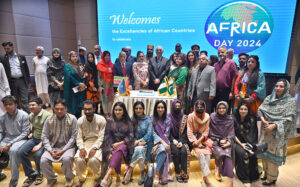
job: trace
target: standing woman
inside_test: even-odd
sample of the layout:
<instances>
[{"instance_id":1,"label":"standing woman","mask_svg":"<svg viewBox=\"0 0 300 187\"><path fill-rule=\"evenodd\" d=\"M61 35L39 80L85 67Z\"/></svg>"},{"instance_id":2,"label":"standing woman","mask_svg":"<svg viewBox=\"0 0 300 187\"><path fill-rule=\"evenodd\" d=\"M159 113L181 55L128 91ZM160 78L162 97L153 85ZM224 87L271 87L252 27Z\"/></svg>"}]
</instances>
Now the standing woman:
<instances>
[{"instance_id":1,"label":"standing woman","mask_svg":"<svg viewBox=\"0 0 300 187\"><path fill-rule=\"evenodd\" d=\"M234 122L231 116L227 114L228 108L228 104L224 101L220 101L216 106L217 111L211 114L210 119L211 117L209 136L213 142L212 152L216 159L216 165L219 173L223 176L228 176L228 182L227 187L233 187L233 174L232 151L232 146L234 143L235 134L234 129Z\"/></svg>"},{"instance_id":2,"label":"standing woman","mask_svg":"<svg viewBox=\"0 0 300 187\"><path fill-rule=\"evenodd\" d=\"M261 180L267 180L262 185L269 185L275 184L279 174L278 168L286 162L287 145L288 139L296 136L296 129L297 105L295 100L289 93L290 85L288 81L284 79L277 80L277 82L273 91L271 95L267 96L266 98L258 110L258 115L260 118L264 127L264 142L268 143L268 147L267 151L263 153L258 155L258 157L263 159L264 176Z\"/></svg>"},{"instance_id":3,"label":"standing woman","mask_svg":"<svg viewBox=\"0 0 300 187\"><path fill-rule=\"evenodd\" d=\"M98 82L99 87L100 99L102 102L102 106L104 113L105 118L107 119L111 117L111 110L113 103L114 96L113 81L113 75L114 77L113 71L114 65L112 64L109 51L103 51L102 56L100 61L97 65L97 70L99 71Z\"/></svg>"},{"instance_id":4,"label":"standing woman","mask_svg":"<svg viewBox=\"0 0 300 187\"><path fill-rule=\"evenodd\" d=\"M4 67L2 63L0 63L0 115L1 115L6 111L4 107L4 105L1 100L2 100L3 97L10 95L11 91L10 89L8 80L6 74Z\"/></svg>"},{"instance_id":5,"label":"standing woman","mask_svg":"<svg viewBox=\"0 0 300 187\"><path fill-rule=\"evenodd\" d=\"M134 116L133 114L132 120L134 132L135 141L134 146L134 152L132 156L130 164L123 182L124 186L130 182L130 178L132 174L134 167L135 167L137 163L141 172L141 178L138 183L140 185L144 184L145 178L145 164L150 160L151 152L153 145L153 128L151 118L144 113L145 109L144 103L140 101L136 101L138 102L135 102L133 107L134 111Z\"/></svg>"},{"instance_id":6,"label":"standing woman","mask_svg":"<svg viewBox=\"0 0 300 187\"><path fill-rule=\"evenodd\" d=\"M78 62L78 58L76 53L75 51L71 51L70 53L69 51L69 63L65 65L64 70L64 98L66 99L68 112L74 115L75 115L78 119L81 115L83 104L84 100L85 102L86 96L85 90L86 88L84 74L84 66ZM78 87L78 93L76 90L75 93L73 87Z\"/></svg>"},{"instance_id":7,"label":"standing woman","mask_svg":"<svg viewBox=\"0 0 300 187\"><path fill-rule=\"evenodd\" d=\"M189 114L192 110L193 112L193 106L191 106L191 101L189 101L187 97L187 93L191 77L192 71L197 68L199 64L198 62L198 58L195 52L191 51L190 50L187 54L187 61L186 66L188 70L188 74L186 79L186 83L184 88L185 90L185 95L184 99L185 103L184 112L185 114Z\"/></svg>"},{"instance_id":8,"label":"standing woman","mask_svg":"<svg viewBox=\"0 0 300 187\"><path fill-rule=\"evenodd\" d=\"M171 65L170 69L170 73L168 75L169 80L172 77L176 86L177 98L181 100L182 102L184 99L184 87L186 80L186 78L188 74L188 70L185 65L185 59L183 54L178 54L178 55L175 60L175 64Z\"/></svg>"},{"instance_id":9,"label":"standing woman","mask_svg":"<svg viewBox=\"0 0 300 187\"><path fill-rule=\"evenodd\" d=\"M250 187L251 183L259 179L258 164L256 155L252 155L248 152L246 150L247 147L243 144L246 143L253 145L252 146L257 144L258 138L257 117L250 113L250 109L247 103L239 103L236 110L234 114L234 120L235 138L237 143L235 147L235 166L236 174L241 181L247 186Z\"/></svg>"},{"instance_id":10,"label":"standing woman","mask_svg":"<svg viewBox=\"0 0 300 187\"><path fill-rule=\"evenodd\" d=\"M85 65L85 74L86 80L85 84L87 85L86 92L86 99L88 100L92 100L95 104L96 102L96 106L98 106L98 99L99 95L98 91L97 68L95 62L95 57L93 53L91 52L90 51L87 55L87 61ZM98 107L97 108L98 110Z\"/></svg>"},{"instance_id":11,"label":"standing woman","mask_svg":"<svg viewBox=\"0 0 300 187\"><path fill-rule=\"evenodd\" d=\"M203 180L205 184L209 186L211 184L208 178L208 176L210 173L210 160L212 152L212 143L211 138L210 140L208 136L209 134L209 130L210 118L208 113L205 113L206 109L205 101L199 100L195 102L194 107L194 112L190 114L189 114L187 122L188 127L187 128L187 135L189 140L192 144L194 151L194 153L199 162L203 175Z\"/></svg>"},{"instance_id":12,"label":"standing woman","mask_svg":"<svg viewBox=\"0 0 300 187\"><path fill-rule=\"evenodd\" d=\"M125 104L121 102L118 102L114 104L113 110L112 119L107 121L107 125L105 131L105 135L103 143L103 150L102 174L100 175L106 174L101 182L101 186L106 187L109 183L108 181L110 177L113 170L114 169L117 175L116 186L121 186L121 177L120 179L121 170L122 158L124 158L127 165L129 165L130 160L134 150L134 139L133 128L132 123L126 109Z\"/></svg>"},{"instance_id":13,"label":"standing woman","mask_svg":"<svg viewBox=\"0 0 300 187\"><path fill-rule=\"evenodd\" d=\"M251 114L257 115L257 111L263 100L266 96L266 86L264 73L260 71L260 68L259 57L255 55L250 55L252 56L249 56L245 70L240 73L239 74L236 80L234 88L235 101L234 106L235 107L241 102L245 102L249 104Z\"/></svg>"},{"instance_id":14,"label":"standing woman","mask_svg":"<svg viewBox=\"0 0 300 187\"><path fill-rule=\"evenodd\" d=\"M47 75L49 84L48 88L48 92L50 97L51 106L54 106L54 101L55 101L59 98L63 98L64 72L64 67L66 63L62 58L60 49L58 48L54 48L52 51L52 58L48 61L47 68Z\"/></svg>"},{"instance_id":15,"label":"standing woman","mask_svg":"<svg viewBox=\"0 0 300 187\"><path fill-rule=\"evenodd\" d=\"M134 88L135 90L144 89L148 89L149 82L149 78L148 63L144 61L144 54L142 51L138 51L137 55L138 61L133 63L132 70L134 78Z\"/></svg>"},{"instance_id":16,"label":"standing woman","mask_svg":"<svg viewBox=\"0 0 300 187\"><path fill-rule=\"evenodd\" d=\"M155 160L157 164L155 170L155 174L153 183L154 185L158 185L159 181L162 185L164 185L168 183L168 179L169 161L171 157L170 150L170 144L169 140L170 132L170 119L167 115L167 107L165 102L161 100L160 100L155 103L154 110L152 118L152 122L154 129L154 146L151 153L155 155Z\"/></svg>"},{"instance_id":17,"label":"standing woman","mask_svg":"<svg viewBox=\"0 0 300 187\"><path fill-rule=\"evenodd\" d=\"M171 153L173 162L175 167L176 179L179 183L187 183L189 178L189 174L190 162L191 155L189 147L189 142L187 136L187 115L184 115L182 111L182 103L180 100L176 99L176 100L172 102L171 111L168 116L170 119L170 124L171 128L170 132L170 138L169 138L171 146Z\"/></svg>"}]
</instances>

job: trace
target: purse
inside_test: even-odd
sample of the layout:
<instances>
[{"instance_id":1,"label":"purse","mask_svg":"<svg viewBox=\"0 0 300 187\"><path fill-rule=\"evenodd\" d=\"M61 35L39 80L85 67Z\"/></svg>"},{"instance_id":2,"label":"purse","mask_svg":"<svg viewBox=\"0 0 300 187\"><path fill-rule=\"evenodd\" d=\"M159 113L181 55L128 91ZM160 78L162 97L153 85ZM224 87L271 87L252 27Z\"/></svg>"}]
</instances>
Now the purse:
<instances>
[{"instance_id":1,"label":"purse","mask_svg":"<svg viewBox=\"0 0 300 187\"><path fill-rule=\"evenodd\" d=\"M265 153L263 152L267 151L268 147L268 143L262 142L262 143L254 145L253 147L253 151L256 155L258 154Z\"/></svg>"}]
</instances>

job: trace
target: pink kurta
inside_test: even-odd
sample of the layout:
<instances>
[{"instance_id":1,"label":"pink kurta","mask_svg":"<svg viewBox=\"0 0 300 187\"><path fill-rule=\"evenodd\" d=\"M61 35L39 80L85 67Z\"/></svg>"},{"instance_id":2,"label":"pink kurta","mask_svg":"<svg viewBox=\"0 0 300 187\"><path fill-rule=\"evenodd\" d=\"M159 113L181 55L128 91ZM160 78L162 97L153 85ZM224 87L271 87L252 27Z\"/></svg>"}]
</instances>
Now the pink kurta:
<instances>
[{"instance_id":1,"label":"pink kurta","mask_svg":"<svg viewBox=\"0 0 300 187\"><path fill-rule=\"evenodd\" d=\"M209 130L209 125L210 121L209 114L205 113L205 116L203 120L202 120L194 114L194 112L190 114L189 114L187 122L187 134L189 141L193 143L193 142L198 140L201 136L204 136L204 142L201 143L206 146L203 148L197 147L193 147L195 156L197 156L198 157L201 153L206 154L211 154L212 152L211 148L212 144L212 141L208 138Z\"/></svg>"}]
</instances>

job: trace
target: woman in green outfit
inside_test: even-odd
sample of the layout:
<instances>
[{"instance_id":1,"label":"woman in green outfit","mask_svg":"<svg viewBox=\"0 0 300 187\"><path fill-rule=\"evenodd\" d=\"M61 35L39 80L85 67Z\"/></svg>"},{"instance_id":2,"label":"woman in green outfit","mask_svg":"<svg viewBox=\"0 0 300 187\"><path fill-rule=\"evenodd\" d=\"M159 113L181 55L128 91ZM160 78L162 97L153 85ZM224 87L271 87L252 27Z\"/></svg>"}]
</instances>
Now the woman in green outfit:
<instances>
[{"instance_id":1,"label":"woman in green outfit","mask_svg":"<svg viewBox=\"0 0 300 187\"><path fill-rule=\"evenodd\" d=\"M178 54L178 55L175 60L176 63L171 65L170 68L168 76L168 78L170 78L172 77L176 86L177 98L182 101L184 101L184 87L188 73L188 70L186 66L185 65L185 58L183 54Z\"/></svg>"},{"instance_id":2,"label":"woman in green outfit","mask_svg":"<svg viewBox=\"0 0 300 187\"><path fill-rule=\"evenodd\" d=\"M69 60L70 62L64 66L64 98L66 99L68 112L74 115L78 118L81 116L82 106L83 106L83 102L86 98L86 94L85 89L86 89L84 73L84 67L82 64L78 63L78 58L76 52L72 51L70 52L69 53ZM76 87L79 89L74 89L72 88Z\"/></svg>"}]
</instances>

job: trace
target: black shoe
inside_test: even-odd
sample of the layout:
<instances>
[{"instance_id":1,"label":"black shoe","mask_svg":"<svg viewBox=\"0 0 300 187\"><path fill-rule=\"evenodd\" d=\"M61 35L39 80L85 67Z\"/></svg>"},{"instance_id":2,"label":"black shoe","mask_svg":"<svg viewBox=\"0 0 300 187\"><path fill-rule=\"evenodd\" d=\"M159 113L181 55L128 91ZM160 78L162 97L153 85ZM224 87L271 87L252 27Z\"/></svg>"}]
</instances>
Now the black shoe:
<instances>
[{"instance_id":1,"label":"black shoe","mask_svg":"<svg viewBox=\"0 0 300 187\"><path fill-rule=\"evenodd\" d=\"M263 185L268 186L274 185L276 182L276 180L275 180L271 182L270 183L266 181L262 183Z\"/></svg>"},{"instance_id":2,"label":"black shoe","mask_svg":"<svg viewBox=\"0 0 300 187\"><path fill-rule=\"evenodd\" d=\"M297 128L297 133L299 133L300 135L300 128Z\"/></svg>"},{"instance_id":3,"label":"black shoe","mask_svg":"<svg viewBox=\"0 0 300 187\"><path fill-rule=\"evenodd\" d=\"M145 171L142 171L141 174L141 178L138 183L139 185L143 185L145 181Z\"/></svg>"},{"instance_id":4,"label":"black shoe","mask_svg":"<svg viewBox=\"0 0 300 187\"><path fill-rule=\"evenodd\" d=\"M0 181L4 180L7 176L3 173L0 173Z\"/></svg>"},{"instance_id":5,"label":"black shoe","mask_svg":"<svg viewBox=\"0 0 300 187\"><path fill-rule=\"evenodd\" d=\"M177 176L176 179L179 183L183 183L184 182L182 177L181 176Z\"/></svg>"},{"instance_id":6,"label":"black shoe","mask_svg":"<svg viewBox=\"0 0 300 187\"><path fill-rule=\"evenodd\" d=\"M265 181L265 180L268 178L264 176L260 178L262 179L261 180Z\"/></svg>"}]
</instances>

